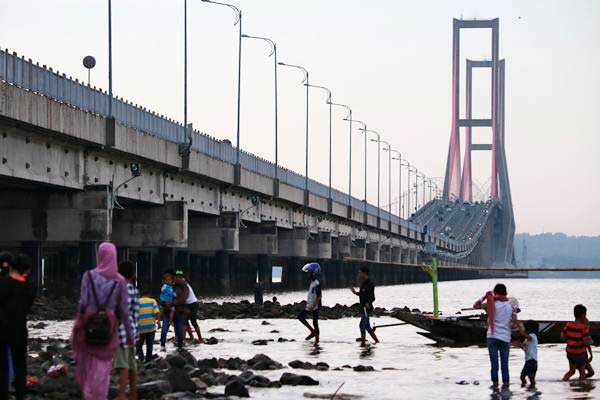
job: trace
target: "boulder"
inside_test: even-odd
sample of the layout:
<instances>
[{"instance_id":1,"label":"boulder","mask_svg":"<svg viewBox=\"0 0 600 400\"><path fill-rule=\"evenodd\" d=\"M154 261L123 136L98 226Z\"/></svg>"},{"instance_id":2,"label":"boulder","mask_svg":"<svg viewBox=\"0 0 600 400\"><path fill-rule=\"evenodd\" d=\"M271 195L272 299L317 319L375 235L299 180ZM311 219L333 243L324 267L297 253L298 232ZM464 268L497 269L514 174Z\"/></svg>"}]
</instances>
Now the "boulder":
<instances>
[{"instance_id":1,"label":"boulder","mask_svg":"<svg viewBox=\"0 0 600 400\"><path fill-rule=\"evenodd\" d=\"M354 371L359 372L371 372L376 370L371 366L358 365L353 368Z\"/></svg>"},{"instance_id":2,"label":"boulder","mask_svg":"<svg viewBox=\"0 0 600 400\"><path fill-rule=\"evenodd\" d=\"M169 366L176 368L182 368L187 364L186 359L179 355L174 354L172 355L168 355L166 358L167 363L168 361Z\"/></svg>"},{"instance_id":3,"label":"boulder","mask_svg":"<svg viewBox=\"0 0 600 400\"><path fill-rule=\"evenodd\" d=\"M255 370L274 370L283 368L282 364L278 362L273 360L268 356L264 354L257 354L252 358L247 361L249 367Z\"/></svg>"},{"instance_id":4,"label":"boulder","mask_svg":"<svg viewBox=\"0 0 600 400\"><path fill-rule=\"evenodd\" d=\"M225 396L236 396L246 398L250 397L249 393L246 387L242 381L238 379L233 379L225 386L225 390L224 392Z\"/></svg>"},{"instance_id":5,"label":"boulder","mask_svg":"<svg viewBox=\"0 0 600 400\"><path fill-rule=\"evenodd\" d=\"M302 375L298 375L291 373L284 373L280 378L280 383L283 385L299 386L300 385L319 385L319 382L308 376Z\"/></svg>"},{"instance_id":6,"label":"boulder","mask_svg":"<svg viewBox=\"0 0 600 400\"><path fill-rule=\"evenodd\" d=\"M171 367L166 373L167 379L171 387L174 392L195 392L197 389L196 385L191 379L188 374L183 368L179 368Z\"/></svg>"},{"instance_id":7,"label":"boulder","mask_svg":"<svg viewBox=\"0 0 600 400\"><path fill-rule=\"evenodd\" d=\"M143 383L138 385L138 398L152 398L158 395L162 395L167 394L172 392L172 389L168 381L164 380L156 380Z\"/></svg>"}]
</instances>

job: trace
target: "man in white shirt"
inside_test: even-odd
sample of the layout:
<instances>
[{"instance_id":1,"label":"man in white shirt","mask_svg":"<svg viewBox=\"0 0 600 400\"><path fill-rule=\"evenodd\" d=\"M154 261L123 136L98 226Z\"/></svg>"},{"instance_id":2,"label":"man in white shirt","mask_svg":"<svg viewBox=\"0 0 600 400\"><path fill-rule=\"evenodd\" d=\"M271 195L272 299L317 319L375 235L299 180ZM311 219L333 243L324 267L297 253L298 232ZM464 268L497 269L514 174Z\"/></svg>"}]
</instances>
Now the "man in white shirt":
<instances>
[{"instance_id":1,"label":"man in white shirt","mask_svg":"<svg viewBox=\"0 0 600 400\"><path fill-rule=\"evenodd\" d=\"M318 345L320 338L320 332L318 324L320 310L322 297L321 285L318 279L318 274L320 271L320 265L317 263L309 263L302 268L303 272L307 272L309 275L310 282L305 309L301 311L298 317L301 323L309 329L310 333L305 339L308 340L315 339L315 346ZM312 314L313 320L313 327L307 322L306 318L308 314Z\"/></svg>"},{"instance_id":2,"label":"man in white shirt","mask_svg":"<svg viewBox=\"0 0 600 400\"><path fill-rule=\"evenodd\" d=\"M487 308L488 318L487 343L491 366L491 379L494 386L498 386L498 358L500 358L500 367L502 374L503 386L509 386L509 369L508 362L511 339L512 326L517 323L516 313L516 309L510 302L507 296L507 290L505 284L497 284L494 288L493 293L489 292L474 304L474 308Z\"/></svg>"}]
</instances>

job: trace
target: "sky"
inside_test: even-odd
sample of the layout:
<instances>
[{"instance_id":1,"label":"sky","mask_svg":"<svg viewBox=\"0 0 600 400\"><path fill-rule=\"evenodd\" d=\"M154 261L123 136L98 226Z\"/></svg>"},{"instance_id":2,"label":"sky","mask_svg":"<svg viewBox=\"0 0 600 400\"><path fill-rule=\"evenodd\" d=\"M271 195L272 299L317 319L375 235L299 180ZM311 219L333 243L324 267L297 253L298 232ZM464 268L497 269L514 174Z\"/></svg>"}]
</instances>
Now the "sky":
<instances>
[{"instance_id":1,"label":"sky","mask_svg":"<svg viewBox=\"0 0 600 400\"><path fill-rule=\"evenodd\" d=\"M517 232L563 232L574 235L600 235L600 4L597 0L555 1L522 0L512 1L446 0L416 1L380 0L240 0L234 3L243 10L243 33L269 37L277 43L279 61L303 66L309 71L311 84L326 86L333 92L333 101L350 105L356 119L362 120L413 165L442 186L451 126L452 18L500 18L500 57L506 59L506 148ZM183 118L183 0L113 0L113 87L116 95L182 122ZM0 46L77 78L88 80L81 58L92 54L98 62L92 73L92 85L108 88L107 0L0 0ZM236 123L238 27L234 25L234 13L225 7L188 0L188 54L189 120L194 127L218 139L229 139L235 144ZM241 116L241 147L266 159L274 160L274 103L273 62L267 43L245 39L242 45ZM280 164L304 174L305 94L300 71L282 67L278 69ZM314 89L309 94L309 177L328 183L329 123L325 92ZM348 188L348 127L343 109L333 110L332 186L346 192ZM488 30L468 30L461 33L462 81L464 86L464 60L489 58L491 35ZM489 118L491 78L483 69L474 73L474 117ZM363 199L364 144L361 132L353 132L352 193ZM473 158L473 177L478 184L474 191L483 197L489 195L490 155L482 152ZM368 142L368 201L377 204L377 144ZM388 154L382 151L380 205L388 207ZM392 161L392 203L397 207L398 161ZM487 143L491 137L490 129L478 129L474 134L474 143Z\"/></svg>"}]
</instances>

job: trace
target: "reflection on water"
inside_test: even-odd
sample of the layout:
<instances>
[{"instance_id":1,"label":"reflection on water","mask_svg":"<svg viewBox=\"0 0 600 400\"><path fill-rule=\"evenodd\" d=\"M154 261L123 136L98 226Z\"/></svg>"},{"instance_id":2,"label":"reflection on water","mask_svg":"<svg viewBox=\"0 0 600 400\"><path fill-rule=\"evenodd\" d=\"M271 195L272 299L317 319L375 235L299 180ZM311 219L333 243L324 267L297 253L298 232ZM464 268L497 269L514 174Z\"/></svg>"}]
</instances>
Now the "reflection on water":
<instances>
[{"instance_id":1,"label":"reflection on water","mask_svg":"<svg viewBox=\"0 0 600 400\"><path fill-rule=\"evenodd\" d=\"M197 358L238 356L247 359L258 353L264 353L284 364L296 359L315 363L320 361L328 363L332 368L328 371L300 371L320 381L320 386L306 388L296 387L284 387L280 389L250 389L252 398L273 400L280 399L329 398L343 382L340 393L358 395L365 399L395 400L400 399L585 399L600 398L596 379L582 385L575 382L568 383L559 381L568 367L563 345L541 345L538 350L539 364L537 388L521 387L518 375L524 363L523 350L512 348L509 359L512 382L509 388L490 389L488 356L485 347L445 348L431 346L432 342L417 334L417 330L410 326L389 327L377 332L382 343L361 349L355 339L359 334L358 319L324 320L321 324L321 345L316 349L304 339L305 331L297 320L269 320L271 325L261 326L261 320L205 320L201 325L204 332L214 328L223 328L231 331L214 333L222 342L214 346L197 346L192 350ZM598 321L600 313L599 280L507 280L509 292L519 297L524 318L570 319L573 304L581 302L588 306L590 319ZM388 307L408 305L424 309L431 309L431 286L419 284L376 288L377 304ZM442 308L447 314L469 305L496 281L474 281L444 282L439 286ZM324 292L324 302L328 305L339 303L351 304L357 299L347 290L329 290ZM70 323L53 323L44 332L34 331L31 336L68 336ZM335 372L333 367L366 365L375 367L376 372L356 372L345 367ZM302 300L304 293L277 294L282 303ZM252 346L251 342L257 339L274 339L266 346ZM398 322L391 317L373 319L379 325ZM271 379L278 379L283 371L267 371L263 374ZM278 343L280 337L296 341ZM222 386L210 390L222 393ZM281 333L271 333L274 329Z\"/></svg>"}]
</instances>

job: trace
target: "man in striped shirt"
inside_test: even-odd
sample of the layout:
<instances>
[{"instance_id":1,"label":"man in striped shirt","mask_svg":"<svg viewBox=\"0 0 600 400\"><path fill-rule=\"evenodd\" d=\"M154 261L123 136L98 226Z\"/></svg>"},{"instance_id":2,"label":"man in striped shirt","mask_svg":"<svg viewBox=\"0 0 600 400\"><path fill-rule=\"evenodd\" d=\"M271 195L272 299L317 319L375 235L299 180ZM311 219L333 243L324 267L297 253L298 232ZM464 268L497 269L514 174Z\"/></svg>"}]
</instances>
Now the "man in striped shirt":
<instances>
[{"instance_id":1,"label":"man in striped shirt","mask_svg":"<svg viewBox=\"0 0 600 400\"><path fill-rule=\"evenodd\" d=\"M567 323L563 329L561 337L567 344L566 348L567 358L569 362L569 371L564 375L563 380L568 381L578 370L580 382L586 380L586 366L588 362L587 351L587 347L592 344L587 317L587 308L580 304L574 307L574 311L575 321Z\"/></svg>"},{"instance_id":2,"label":"man in striped shirt","mask_svg":"<svg viewBox=\"0 0 600 400\"><path fill-rule=\"evenodd\" d=\"M124 324L120 324L119 329L120 345L115 358L113 367L119 372L119 382L116 400L125 400L125 394L128 383L129 385L129 399L137 399L137 362L135 356L135 347L128 345L126 331ZM128 296L128 307L129 321L134 338L137 340L137 325L139 309L139 292L135 285L136 277L136 271L135 264L130 261L125 261L119 264L119 273L127 280Z\"/></svg>"},{"instance_id":3,"label":"man in striped shirt","mask_svg":"<svg viewBox=\"0 0 600 400\"><path fill-rule=\"evenodd\" d=\"M138 359L143 362L149 362L152 360L153 352L153 347L157 326L157 322L160 329L160 310L155 299L151 298L148 293L144 293L141 297L139 303L138 332L139 338L136 345ZM146 345L146 352L144 357L143 346Z\"/></svg>"}]
</instances>

